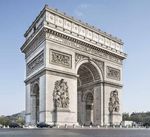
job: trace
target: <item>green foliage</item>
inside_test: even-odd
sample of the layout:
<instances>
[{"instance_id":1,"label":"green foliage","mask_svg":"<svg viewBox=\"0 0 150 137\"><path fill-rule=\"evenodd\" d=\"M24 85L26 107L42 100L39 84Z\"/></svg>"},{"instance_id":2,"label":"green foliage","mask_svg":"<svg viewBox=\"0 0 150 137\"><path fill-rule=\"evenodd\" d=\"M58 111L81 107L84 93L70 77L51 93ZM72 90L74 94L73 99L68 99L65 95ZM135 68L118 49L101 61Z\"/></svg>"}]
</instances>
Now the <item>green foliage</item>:
<instances>
[{"instance_id":1,"label":"green foliage","mask_svg":"<svg viewBox=\"0 0 150 137\"><path fill-rule=\"evenodd\" d=\"M123 113L122 118L123 116L123 121L130 121L130 118L129 113Z\"/></svg>"},{"instance_id":2,"label":"green foliage","mask_svg":"<svg viewBox=\"0 0 150 137\"><path fill-rule=\"evenodd\" d=\"M137 123L138 124L142 124L144 126L150 126L150 112L145 112L137 113L133 112L130 116L128 113L123 113L123 121L133 121Z\"/></svg>"},{"instance_id":3,"label":"green foliage","mask_svg":"<svg viewBox=\"0 0 150 137\"><path fill-rule=\"evenodd\" d=\"M0 119L0 124L3 125L8 126L10 123L11 122L9 118L7 117L1 116Z\"/></svg>"},{"instance_id":4,"label":"green foliage","mask_svg":"<svg viewBox=\"0 0 150 137\"><path fill-rule=\"evenodd\" d=\"M16 123L18 123L20 125L24 125L25 124L25 120L21 117L19 117L16 119Z\"/></svg>"},{"instance_id":5,"label":"green foliage","mask_svg":"<svg viewBox=\"0 0 150 137\"><path fill-rule=\"evenodd\" d=\"M17 113L19 114L15 114L11 116L0 116L0 124L3 125L7 126L11 124L9 123L16 123L20 125L24 125L25 123L24 116L21 115L21 113Z\"/></svg>"}]
</instances>

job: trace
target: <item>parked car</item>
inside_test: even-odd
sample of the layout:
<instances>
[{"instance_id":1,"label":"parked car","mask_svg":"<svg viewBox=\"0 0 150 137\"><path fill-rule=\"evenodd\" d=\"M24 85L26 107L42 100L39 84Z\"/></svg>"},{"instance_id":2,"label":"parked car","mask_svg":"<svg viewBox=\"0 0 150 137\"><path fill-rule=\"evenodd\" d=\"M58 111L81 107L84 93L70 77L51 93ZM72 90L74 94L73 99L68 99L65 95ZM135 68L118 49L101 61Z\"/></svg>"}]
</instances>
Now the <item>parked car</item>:
<instances>
[{"instance_id":1,"label":"parked car","mask_svg":"<svg viewBox=\"0 0 150 137\"><path fill-rule=\"evenodd\" d=\"M0 124L0 128L3 128L3 125Z\"/></svg>"},{"instance_id":2,"label":"parked car","mask_svg":"<svg viewBox=\"0 0 150 137\"><path fill-rule=\"evenodd\" d=\"M38 123L37 126L39 128L52 128L52 126L46 123L42 122L40 123Z\"/></svg>"},{"instance_id":3,"label":"parked car","mask_svg":"<svg viewBox=\"0 0 150 137\"><path fill-rule=\"evenodd\" d=\"M11 123L10 125L9 123L9 128L21 128L23 127L16 123Z\"/></svg>"}]
</instances>

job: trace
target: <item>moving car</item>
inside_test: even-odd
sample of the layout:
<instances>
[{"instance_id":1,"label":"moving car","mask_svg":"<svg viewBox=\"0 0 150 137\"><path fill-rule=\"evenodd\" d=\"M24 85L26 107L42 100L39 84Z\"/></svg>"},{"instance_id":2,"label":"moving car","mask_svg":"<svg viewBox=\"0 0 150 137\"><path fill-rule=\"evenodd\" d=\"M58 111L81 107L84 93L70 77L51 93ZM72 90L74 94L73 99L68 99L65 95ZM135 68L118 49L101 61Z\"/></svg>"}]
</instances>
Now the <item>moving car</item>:
<instances>
[{"instance_id":1,"label":"moving car","mask_svg":"<svg viewBox=\"0 0 150 137\"><path fill-rule=\"evenodd\" d=\"M41 128L52 128L52 126L46 123L42 122L36 125L38 126L36 127Z\"/></svg>"},{"instance_id":2,"label":"moving car","mask_svg":"<svg viewBox=\"0 0 150 137\"><path fill-rule=\"evenodd\" d=\"M18 124L16 123L11 123L9 126L9 128L21 128L23 127Z\"/></svg>"}]
</instances>

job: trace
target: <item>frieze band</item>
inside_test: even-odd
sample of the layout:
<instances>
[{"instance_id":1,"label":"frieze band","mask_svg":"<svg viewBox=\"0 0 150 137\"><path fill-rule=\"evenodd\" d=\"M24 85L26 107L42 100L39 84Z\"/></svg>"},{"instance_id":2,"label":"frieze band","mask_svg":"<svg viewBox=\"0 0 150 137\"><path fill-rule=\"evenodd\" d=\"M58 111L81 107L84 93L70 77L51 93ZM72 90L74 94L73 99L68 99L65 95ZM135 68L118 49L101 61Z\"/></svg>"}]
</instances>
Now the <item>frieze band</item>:
<instances>
[{"instance_id":1,"label":"frieze band","mask_svg":"<svg viewBox=\"0 0 150 137\"><path fill-rule=\"evenodd\" d=\"M27 62L26 69L27 70L26 73L27 76L31 74L33 71L37 69L43 65L44 65L44 52L43 51L40 53L35 57L28 63Z\"/></svg>"},{"instance_id":2,"label":"frieze band","mask_svg":"<svg viewBox=\"0 0 150 137\"><path fill-rule=\"evenodd\" d=\"M55 32L57 33L54 32L54 35L52 31L48 32L50 31L46 30L48 31L46 35L46 38L50 40L53 40L55 42L59 42L57 43L63 44L70 47L81 51L86 52L90 54L94 54L92 55L96 56L112 61L119 64L122 64L122 60L117 57L114 56L104 52L99 49L96 49L94 48L90 45L83 42L81 42L77 40L70 40L68 36L64 36L65 37L67 38L63 38L63 36L60 36L59 37L59 33Z\"/></svg>"},{"instance_id":3,"label":"frieze band","mask_svg":"<svg viewBox=\"0 0 150 137\"><path fill-rule=\"evenodd\" d=\"M41 44L45 39L45 34L43 30L42 32L41 32L36 36L35 40L32 41L28 47L28 49L25 55L26 58L31 55L31 53L35 51Z\"/></svg>"}]
</instances>

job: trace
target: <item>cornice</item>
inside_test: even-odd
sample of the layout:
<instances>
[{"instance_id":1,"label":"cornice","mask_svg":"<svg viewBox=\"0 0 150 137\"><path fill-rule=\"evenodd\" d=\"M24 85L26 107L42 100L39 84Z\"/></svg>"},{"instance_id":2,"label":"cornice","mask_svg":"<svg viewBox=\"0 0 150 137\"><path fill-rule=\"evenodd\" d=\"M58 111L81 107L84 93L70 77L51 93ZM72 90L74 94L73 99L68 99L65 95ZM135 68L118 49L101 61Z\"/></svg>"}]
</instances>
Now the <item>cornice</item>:
<instances>
[{"instance_id":1,"label":"cornice","mask_svg":"<svg viewBox=\"0 0 150 137\"><path fill-rule=\"evenodd\" d=\"M48 72L52 72L49 74L51 74L55 73L56 76L56 72L58 74L60 74L68 76L75 78L79 78L77 77L79 76L74 73L72 73L64 71L54 69L45 67L43 68L34 74L28 77L24 82L27 83L32 80L35 79L36 79L42 75L46 74Z\"/></svg>"},{"instance_id":2,"label":"cornice","mask_svg":"<svg viewBox=\"0 0 150 137\"><path fill-rule=\"evenodd\" d=\"M124 85L120 84L108 81L97 80L97 81L92 82L79 86L78 89L79 90L91 88L93 88L97 86L107 85L113 87L118 88L122 88L123 86Z\"/></svg>"},{"instance_id":3,"label":"cornice","mask_svg":"<svg viewBox=\"0 0 150 137\"><path fill-rule=\"evenodd\" d=\"M38 30L36 30L36 33L31 37L23 43L22 47L19 49L23 52L24 54L24 52L30 43L35 40L35 39L40 33L44 33L44 27L43 26Z\"/></svg>"},{"instance_id":4,"label":"cornice","mask_svg":"<svg viewBox=\"0 0 150 137\"><path fill-rule=\"evenodd\" d=\"M105 32L97 28L96 27L82 21L77 19L72 16L66 15L66 13L65 12L61 12L57 9L49 8L48 5L45 7L45 10L50 12L61 17L77 24L90 30L100 34L101 35L105 37L113 40L123 45L124 44L121 39L118 38L113 36L112 35Z\"/></svg>"},{"instance_id":5,"label":"cornice","mask_svg":"<svg viewBox=\"0 0 150 137\"><path fill-rule=\"evenodd\" d=\"M113 82L109 81L104 81L103 84L106 85L116 87L122 88L123 86L123 84Z\"/></svg>"},{"instance_id":6,"label":"cornice","mask_svg":"<svg viewBox=\"0 0 150 137\"><path fill-rule=\"evenodd\" d=\"M102 31L102 30L95 28L97 27L92 26L87 23L85 23L80 20L76 19L73 17L66 15L66 13L62 12L60 12L56 9L49 8L48 5L45 5L45 6L40 13L36 18L28 29L25 33L24 36L26 37L28 34L36 24L39 20L45 13L46 11L54 14L55 15L56 15L63 18L64 19L65 19L78 25L83 27L96 33L100 34L100 35L112 40L122 45L123 45L123 44L122 40L117 38L117 37L112 36L112 35Z\"/></svg>"},{"instance_id":7,"label":"cornice","mask_svg":"<svg viewBox=\"0 0 150 137\"><path fill-rule=\"evenodd\" d=\"M85 46L90 47L96 50L98 50L102 52L107 53L107 54L115 56L122 59L122 60L126 58L127 56L128 55L123 52L116 50L112 48L110 48L107 46L103 44L99 44L90 42L91 41L86 41L85 39L81 39L78 37L70 35L66 35L68 34L62 32L58 30L56 30L53 28L46 27L45 30L45 32L52 34L60 38L61 38L77 43ZM46 39L48 40L47 37Z\"/></svg>"},{"instance_id":8,"label":"cornice","mask_svg":"<svg viewBox=\"0 0 150 137\"><path fill-rule=\"evenodd\" d=\"M26 32L25 31L24 37L26 37L33 27L33 25L34 27L37 22L41 17L42 15L43 17L44 12L45 14L46 8L48 5L45 5L43 9L41 10L39 14L29 27Z\"/></svg>"}]
</instances>

